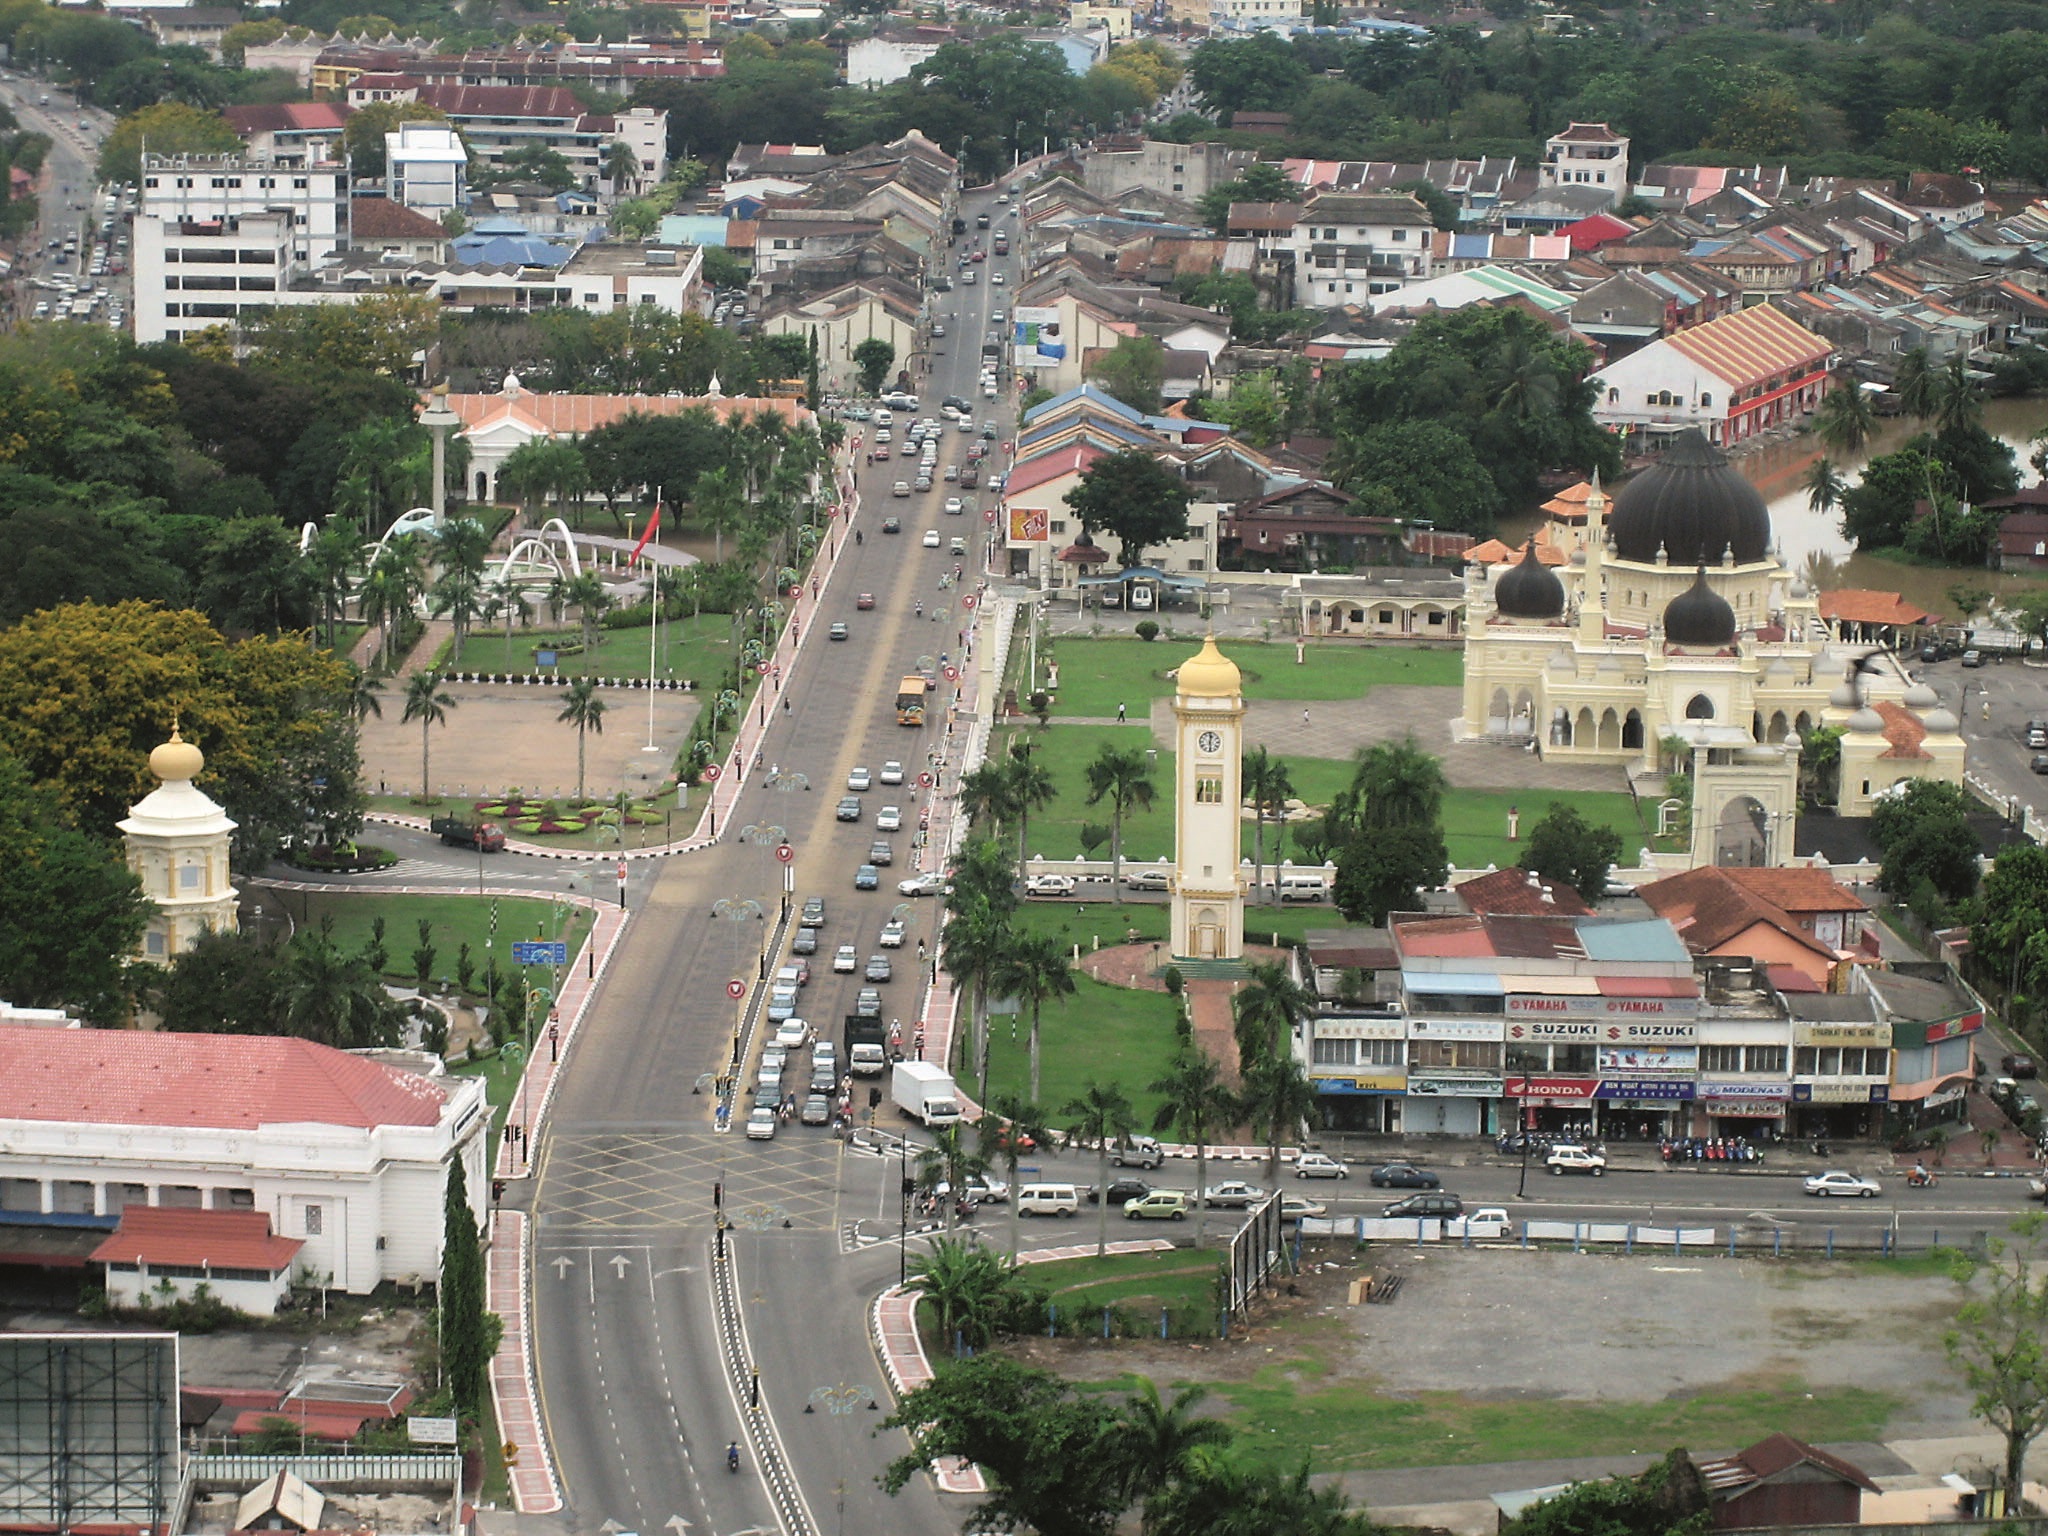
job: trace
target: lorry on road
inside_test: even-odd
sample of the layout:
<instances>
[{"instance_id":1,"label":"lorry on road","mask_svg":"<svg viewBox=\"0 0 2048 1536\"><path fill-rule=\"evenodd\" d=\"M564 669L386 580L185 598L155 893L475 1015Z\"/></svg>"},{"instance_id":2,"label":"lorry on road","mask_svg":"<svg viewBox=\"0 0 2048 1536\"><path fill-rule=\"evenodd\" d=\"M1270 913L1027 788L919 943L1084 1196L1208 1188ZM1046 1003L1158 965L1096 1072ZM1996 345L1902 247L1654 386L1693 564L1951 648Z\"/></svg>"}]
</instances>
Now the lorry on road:
<instances>
[{"instance_id":1,"label":"lorry on road","mask_svg":"<svg viewBox=\"0 0 2048 1536\"><path fill-rule=\"evenodd\" d=\"M501 852L506 845L505 835L499 827L489 822L471 822L459 817L434 817L430 823L430 830L443 844L475 848L481 852Z\"/></svg>"},{"instance_id":2,"label":"lorry on road","mask_svg":"<svg viewBox=\"0 0 2048 1536\"><path fill-rule=\"evenodd\" d=\"M880 1076L887 1067L886 1030L880 1018L846 1015L843 1023L848 1069L856 1076Z\"/></svg>"},{"instance_id":3,"label":"lorry on road","mask_svg":"<svg viewBox=\"0 0 2048 1536\"><path fill-rule=\"evenodd\" d=\"M913 674L900 680L895 702L898 725L920 728L925 723L927 694L931 686L922 675Z\"/></svg>"},{"instance_id":4,"label":"lorry on road","mask_svg":"<svg viewBox=\"0 0 2048 1536\"><path fill-rule=\"evenodd\" d=\"M895 1064L892 1082L892 1101L899 1110L927 1126L933 1128L956 1124L962 1119L957 1090L950 1074L936 1064L922 1061L902 1061Z\"/></svg>"}]
</instances>

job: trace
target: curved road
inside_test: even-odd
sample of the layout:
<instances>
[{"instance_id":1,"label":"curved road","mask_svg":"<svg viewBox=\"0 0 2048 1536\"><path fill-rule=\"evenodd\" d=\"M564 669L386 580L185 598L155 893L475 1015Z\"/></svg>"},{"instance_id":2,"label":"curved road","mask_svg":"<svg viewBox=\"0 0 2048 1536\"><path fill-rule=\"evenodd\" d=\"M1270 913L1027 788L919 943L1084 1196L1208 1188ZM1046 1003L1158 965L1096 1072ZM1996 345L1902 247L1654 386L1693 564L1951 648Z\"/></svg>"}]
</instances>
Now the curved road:
<instances>
[{"instance_id":1,"label":"curved road","mask_svg":"<svg viewBox=\"0 0 2048 1536\"><path fill-rule=\"evenodd\" d=\"M532 1187L535 1333L542 1407L574 1527L686 1532L889 1530L911 1536L955 1530L964 1514L919 1482L892 1500L874 1482L905 1441L874 1432L889 1400L865 1321L871 1295L896 1274L897 1169L816 1129L790 1124L770 1143L718 1131L702 1080L725 1064L735 1017L726 982L755 975L765 944L778 964L788 946L772 849L732 837L711 850L663 862L649 889L631 888L637 918L583 1028L538 1158ZM876 834L875 809L895 803L916 827L915 785L869 790L857 825L833 819L850 768L900 759L913 780L943 732L943 710L921 733L895 725L893 685L925 655L956 651L960 592L937 587L956 557L921 543L925 528L968 539L967 571L978 570L987 523L941 513L949 483L904 501L888 496L901 462L862 467L864 545L844 549L821 622L846 621L849 643L809 638L764 750L783 772L780 785L756 775L729 824L780 827L796 848L796 895L824 894L830 907L803 1012L833 1037L861 981L830 972L830 950L844 942L869 956L912 857L909 831L891 836L896 858L879 893L855 893L851 877ZM1008 306L1010 290L983 282L934 297L949 327L920 386L925 416L949 393L993 412L978 390L979 341L990 308ZM936 903L910 902L911 935L884 995L886 1015L910 1022L916 1011L916 939L933 937ZM714 1305L714 1186L721 1188L743 1339L722 1333ZM946 425L940 463L963 461L972 438ZM763 916L716 917L713 906L730 897L760 902ZM743 1476L726 1474L722 1449L736 1437L746 1446ZM745 1432L756 1367L763 1415ZM967 220L993 204L986 192L964 201ZM881 535L882 517L901 517L901 536Z\"/></svg>"}]
</instances>

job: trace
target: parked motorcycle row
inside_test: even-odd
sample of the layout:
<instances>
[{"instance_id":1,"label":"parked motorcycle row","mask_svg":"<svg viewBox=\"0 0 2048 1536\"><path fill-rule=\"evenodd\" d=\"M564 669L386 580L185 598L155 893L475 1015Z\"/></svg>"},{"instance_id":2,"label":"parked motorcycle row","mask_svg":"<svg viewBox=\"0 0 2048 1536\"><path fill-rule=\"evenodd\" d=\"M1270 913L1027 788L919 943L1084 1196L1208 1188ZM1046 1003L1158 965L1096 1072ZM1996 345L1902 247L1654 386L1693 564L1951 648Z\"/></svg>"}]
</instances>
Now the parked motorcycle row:
<instances>
[{"instance_id":1,"label":"parked motorcycle row","mask_svg":"<svg viewBox=\"0 0 2048 1536\"><path fill-rule=\"evenodd\" d=\"M1688 1137L1677 1139L1666 1138L1660 1144L1660 1153L1665 1164L1679 1162L1725 1162L1762 1163L1764 1153L1745 1138L1706 1138Z\"/></svg>"}]
</instances>

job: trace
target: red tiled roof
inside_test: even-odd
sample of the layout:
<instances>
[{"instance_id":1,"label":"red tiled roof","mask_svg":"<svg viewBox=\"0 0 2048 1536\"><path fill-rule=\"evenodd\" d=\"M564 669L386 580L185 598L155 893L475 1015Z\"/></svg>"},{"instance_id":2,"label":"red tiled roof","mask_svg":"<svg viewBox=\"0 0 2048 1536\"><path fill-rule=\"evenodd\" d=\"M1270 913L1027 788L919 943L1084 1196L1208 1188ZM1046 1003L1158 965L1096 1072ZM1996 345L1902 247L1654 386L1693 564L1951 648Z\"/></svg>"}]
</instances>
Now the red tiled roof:
<instances>
[{"instance_id":1,"label":"red tiled roof","mask_svg":"<svg viewBox=\"0 0 2048 1536\"><path fill-rule=\"evenodd\" d=\"M435 1126L446 1103L443 1089L424 1077L312 1042L281 1037L108 1030L76 1030L0 1025L0 1120L252 1130L268 1125L306 1123L370 1129L382 1125Z\"/></svg>"},{"instance_id":2,"label":"red tiled roof","mask_svg":"<svg viewBox=\"0 0 2048 1536\"><path fill-rule=\"evenodd\" d=\"M1522 558L1523 550L1509 546L1497 539L1492 539L1471 546L1464 554L1468 563L1494 565L1514 562ZM1539 539L1535 542L1539 564L1549 566L1562 566L1567 557L1547 541Z\"/></svg>"},{"instance_id":3,"label":"red tiled roof","mask_svg":"<svg viewBox=\"0 0 2048 1536\"><path fill-rule=\"evenodd\" d=\"M1469 911L1480 914L1557 914L1590 917L1592 910L1572 886L1548 881L1520 867L1512 866L1456 884L1452 889Z\"/></svg>"},{"instance_id":4,"label":"red tiled roof","mask_svg":"<svg viewBox=\"0 0 2048 1536\"><path fill-rule=\"evenodd\" d=\"M352 238L430 240L447 239L447 231L442 225L406 205L384 198L351 198L349 205L348 226Z\"/></svg>"},{"instance_id":5,"label":"red tiled roof","mask_svg":"<svg viewBox=\"0 0 2048 1536\"><path fill-rule=\"evenodd\" d=\"M1878 755L1882 758L1901 759L1926 759L1932 756L1922 749L1928 730L1915 713L1894 702L1880 701L1871 706L1885 722L1882 734L1888 745L1887 750Z\"/></svg>"},{"instance_id":6,"label":"red tiled roof","mask_svg":"<svg viewBox=\"0 0 2048 1536\"><path fill-rule=\"evenodd\" d=\"M1089 443L1073 447L1061 445L1019 462L1011 470L1004 487L1005 497L1014 500L1016 496L1067 475L1084 472L1097 461L1108 456L1108 452Z\"/></svg>"},{"instance_id":7,"label":"red tiled roof","mask_svg":"<svg viewBox=\"0 0 2048 1536\"><path fill-rule=\"evenodd\" d=\"M309 1413L302 1415L294 1408L282 1407L276 1410L249 1410L237 1416L229 1432L238 1436L256 1433L282 1419L312 1438L345 1442L354 1439L371 1414L331 1414Z\"/></svg>"},{"instance_id":8,"label":"red tiled roof","mask_svg":"<svg viewBox=\"0 0 2048 1536\"><path fill-rule=\"evenodd\" d=\"M144 1263L152 1266L177 1265L274 1271L287 1269L304 1245L303 1240L273 1233L267 1212L139 1206L131 1204L124 1209L118 1229L92 1253L95 1263Z\"/></svg>"},{"instance_id":9,"label":"red tiled roof","mask_svg":"<svg viewBox=\"0 0 2048 1536\"><path fill-rule=\"evenodd\" d=\"M1776 378L1803 374L1824 365L1832 350L1831 344L1769 305L1757 305L1666 337L1665 343L1733 388L1748 388Z\"/></svg>"},{"instance_id":10,"label":"red tiled roof","mask_svg":"<svg viewBox=\"0 0 2048 1536\"><path fill-rule=\"evenodd\" d=\"M1573 142L1614 143L1619 142L1619 136L1614 133L1607 123L1583 123L1573 122L1562 132L1552 136L1556 140Z\"/></svg>"},{"instance_id":11,"label":"red tiled roof","mask_svg":"<svg viewBox=\"0 0 2048 1536\"><path fill-rule=\"evenodd\" d=\"M1770 868L1729 867L1727 874L1752 893L1791 914L1830 912L1863 912L1869 910L1864 901L1833 878L1826 870L1808 867Z\"/></svg>"},{"instance_id":12,"label":"red tiled roof","mask_svg":"<svg viewBox=\"0 0 2048 1536\"><path fill-rule=\"evenodd\" d=\"M317 102L264 104L223 107L220 114L238 134L244 137L261 132L330 130L339 133L345 126L351 110L344 104Z\"/></svg>"},{"instance_id":13,"label":"red tiled roof","mask_svg":"<svg viewBox=\"0 0 2048 1536\"><path fill-rule=\"evenodd\" d=\"M1832 960L1834 953L1802 930L1791 915L1729 878L1727 869L1704 866L1640 886L1637 893L1653 911L1671 923L1681 941L1695 954L1712 952L1760 924L1774 929L1796 943Z\"/></svg>"},{"instance_id":14,"label":"red tiled roof","mask_svg":"<svg viewBox=\"0 0 2048 1536\"><path fill-rule=\"evenodd\" d=\"M454 117L481 116L496 118L561 118L573 121L583 116L585 109L572 91L566 87L421 85L416 99Z\"/></svg>"},{"instance_id":15,"label":"red tiled roof","mask_svg":"<svg viewBox=\"0 0 2048 1536\"><path fill-rule=\"evenodd\" d=\"M537 433L553 435L586 433L633 415L670 416L702 408L724 423L736 416L780 415L791 426L807 423L810 414L800 401L785 398L622 395L579 395L522 392L518 395L492 394L450 394L446 405L460 417L464 431L474 431L510 417Z\"/></svg>"},{"instance_id":16,"label":"red tiled roof","mask_svg":"<svg viewBox=\"0 0 2048 1536\"><path fill-rule=\"evenodd\" d=\"M1900 593L1861 589L1844 589L1819 594L1818 606L1821 616L1831 622L1910 626L1927 623L1937 616L1904 601Z\"/></svg>"}]
</instances>

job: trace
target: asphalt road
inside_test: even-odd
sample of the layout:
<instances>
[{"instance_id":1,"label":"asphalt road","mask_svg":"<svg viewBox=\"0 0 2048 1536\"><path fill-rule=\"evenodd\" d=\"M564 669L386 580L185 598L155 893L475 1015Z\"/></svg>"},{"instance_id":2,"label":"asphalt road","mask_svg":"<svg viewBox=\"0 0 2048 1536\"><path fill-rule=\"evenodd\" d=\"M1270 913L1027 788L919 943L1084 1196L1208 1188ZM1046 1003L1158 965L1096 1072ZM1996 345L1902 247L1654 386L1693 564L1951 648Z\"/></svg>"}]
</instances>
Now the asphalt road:
<instances>
[{"instance_id":1,"label":"asphalt road","mask_svg":"<svg viewBox=\"0 0 2048 1536\"><path fill-rule=\"evenodd\" d=\"M1957 658L1931 664L1914 664L1914 669L1941 695L1945 705L1958 713L1963 734L1969 745L1969 766L1973 775L1996 789L2008 800L2031 806L2038 815L2048 815L2048 777L2031 773L2030 764L2036 754L2025 747L2025 726L2030 719L2048 719L2048 669L2028 666L2012 658L1974 669L1964 669Z\"/></svg>"},{"instance_id":2,"label":"asphalt road","mask_svg":"<svg viewBox=\"0 0 2048 1536\"><path fill-rule=\"evenodd\" d=\"M14 280L25 283L27 277L64 271L86 283L91 247L101 218L95 177L99 142L114 123L110 113L78 106L69 92L12 69L0 78L0 100L13 112L24 128L47 134L52 142L47 158L48 186L40 201L40 222L34 240L23 240L24 261ZM47 241L77 237L80 251L65 266L54 265ZM23 313L48 291L23 287ZM127 293L126 277L98 280L119 296ZM39 102L45 94L50 100L46 107Z\"/></svg>"},{"instance_id":3,"label":"asphalt road","mask_svg":"<svg viewBox=\"0 0 2048 1536\"><path fill-rule=\"evenodd\" d=\"M891 1500L873 1480L905 1441L873 1434L889 1398L865 1325L870 1295L896 1268L897 1169L816 1129L789 1124L772 1143L716 1131L703 1079L724 1064L735 1016L726 981L755 972L765 942L779 963L788 947L771 844L733 837L713 850L663 862L649 889L628 888L639 914L597 999L554 1109L534 1182L535 1326L542 1405L575 1528L695 1531L888 1529L914 1536L956 1529L960 1517L920 1483ZM753 780L730 826L780 829L794 846L796 895L824 894L829 910L803 1012L833 1035L863 981L830 971L831 949L851 941L864 961L886 919L901 906L912 925L893 980L883 988L887 1017L914 1018L917 938L931 939L937 903L898 897L893 883L909 870L916 786L868 790L859 824L833 819L849 770L899 759L913 779L942 733L943 709L921 733L894 723L894 685L921 657L956 650L960 589L937 586L956 558L921 545L924 528L969 538L968 574L977 569L986 522L941 513L949 483L905 500L887 496L880 465L864 468L863 544L844 551L822 622L846 621L850 642L810 642L764 749L781 778ZM940 297L950 332L918 388L929 416L945 394L968 396L987 419L976 376L987 313L1010 295L984 281ZM722 1336L713 1307L714 1184L722 1187L744 1341ZM899 804L906 820L880 892L853 890L880 804ZM772 1428L767 1441L746 1438L740 1411L755 1369ZM726 897L761 902L762 918L713 916ZM970 438L947 427L941 462L963 458ZM745 1440L743 1475L723 1470L724 1446ZM903 519L900 537L879 533L886 515ZM968 221L993 198L968 198Z\"/></svg>"}]
</instances>

